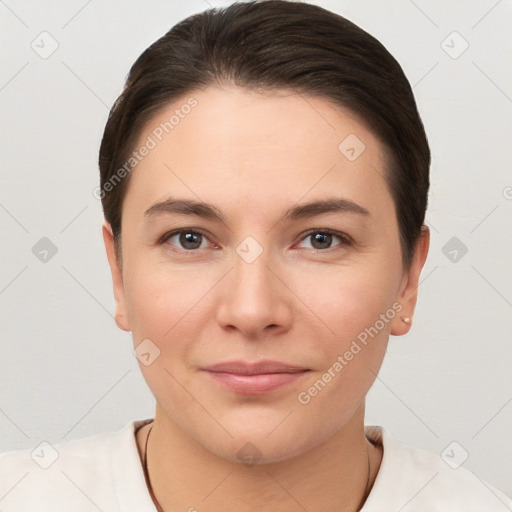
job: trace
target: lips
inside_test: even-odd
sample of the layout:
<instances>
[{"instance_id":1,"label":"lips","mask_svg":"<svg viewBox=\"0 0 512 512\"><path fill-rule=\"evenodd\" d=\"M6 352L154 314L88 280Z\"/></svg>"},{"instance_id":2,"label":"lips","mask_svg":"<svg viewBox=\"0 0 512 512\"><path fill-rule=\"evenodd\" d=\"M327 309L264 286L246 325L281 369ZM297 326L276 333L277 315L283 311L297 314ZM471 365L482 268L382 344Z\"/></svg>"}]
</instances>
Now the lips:
<instances>
[{"instance_id":1,"label":"lips","mask_svg":"<svg viewBox=\"0 0 512 512\"><path fill-rule=\"evenodd\" d=\"M209 376L212 380L236 393L248 395L256 395L265 394L292 383L303 377L310 369L291 365L285 363L265 360L255 363L250 363L242 361L234 361L221 363L207 367L203 369Z\"/></svg>"}]
</instances>

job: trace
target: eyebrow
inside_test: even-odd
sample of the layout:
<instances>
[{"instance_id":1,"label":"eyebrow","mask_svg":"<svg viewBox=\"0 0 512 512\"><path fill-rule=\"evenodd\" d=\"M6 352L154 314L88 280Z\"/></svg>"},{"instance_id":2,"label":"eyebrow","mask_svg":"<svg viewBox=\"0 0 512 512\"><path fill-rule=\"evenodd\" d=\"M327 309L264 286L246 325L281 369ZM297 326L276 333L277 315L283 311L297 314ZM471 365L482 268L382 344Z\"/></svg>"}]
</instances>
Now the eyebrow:
<instances>
[{"instance_id":1,"label":"eyebrow","mask_svg":"<svg viewBox=\"0 0 512 512\"><path fill-rule=\"evenodd\" d=\"M295 206L287 210L283 215L281 220L295 220L312 217L327 213L352 213L367 216L371 216L369 210L350 200L342 198L329 198L324 200L319 200ZM193 200L169 198L164 201L156 203L146 210L144 216L150 216L161 214L173 214L194 215L205 218L216 220L221 222L225 222L225 218L221 211L214 206L207 203Z\"/></svg>"}]
</instances>

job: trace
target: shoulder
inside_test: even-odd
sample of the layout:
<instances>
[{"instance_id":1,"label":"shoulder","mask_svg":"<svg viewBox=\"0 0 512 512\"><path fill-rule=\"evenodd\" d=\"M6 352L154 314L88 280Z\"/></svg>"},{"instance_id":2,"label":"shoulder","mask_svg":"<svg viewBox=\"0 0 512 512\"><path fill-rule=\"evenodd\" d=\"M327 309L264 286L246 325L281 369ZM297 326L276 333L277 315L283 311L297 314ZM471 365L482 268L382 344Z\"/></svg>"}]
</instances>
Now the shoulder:
<instances>
[{"instance_id":1,"label":"shoulder","mask_svg":"<svg viewBox=\"0 0 512 512\"><path fill-rule=\"evenodd\" d=\"M132 471L136 470L138 454L134 438L134 430L142 422L131 422L118 432L107 433L53 445L46 442L41 443L34 449L8 452L0 455L0 505L3 512L12 512L20 510L24 512L39 511L70 511L79 512L93 510L118 510L116 495L116 482L119 472L129 468L115 468L120 463L125 466L130 466ZM140 462L138 468L140 472Z\"/></svg>"},{"instance_id":2,"label":"shoulder","mask_svg":"<svg viewBox=\"0 0 512 512\"><path fill-rule=\"evenodd\" d=\"M382 505L386 503L386 509L421 512L425 512L434 510L456 512L479 512L483 510L487 512L512 510L512 500L500 491L482 480L472 472L456 464L450 459L453 452L448 453L445 460L439 455L400 443L383 427L366 427L369 438L383 445L383 457L378 475L373 488L363 509L364 512L383 511Z\"/></svg>"}]
</instances>

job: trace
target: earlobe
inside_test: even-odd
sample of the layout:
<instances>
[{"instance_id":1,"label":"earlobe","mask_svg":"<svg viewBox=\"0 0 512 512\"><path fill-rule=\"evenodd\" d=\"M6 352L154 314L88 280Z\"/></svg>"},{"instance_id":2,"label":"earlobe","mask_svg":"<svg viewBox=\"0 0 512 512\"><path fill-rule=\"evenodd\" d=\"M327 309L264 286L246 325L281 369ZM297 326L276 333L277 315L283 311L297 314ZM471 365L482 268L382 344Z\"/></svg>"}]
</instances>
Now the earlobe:
<instances>
[{"instance_id":1,"label":"earlobe","mask_svg":"<svg viewBox=\"0 0 512 512\"><path fill-rule=\"evenodd\" d=\"M103 237L109 265L111 271L114 296L116 305L115 320L117 326L124 331L130 331L131 329L126 307L125 294L123 276L123 271L116 251L115 242L112 229L109 223L105 222L102 227Z\"/></svg>"},{"instance_id":2,"label":"earlobe","mask_svg":"<svg viewBox=\"0 0 512 512\"><path fill-rule=\"evenodd\" d=\"M430 232L427 226L423 225L421 231L420 236L417 242L411 265L409 269L404 275L402 286L397 301L401 304L402 308L399 315L394 318L391 327L390 334L397 336L404 335L410 330L417 299L417 293L421 271L425 263L429 248L430 240Z\"/></svg>"}]
</instances>

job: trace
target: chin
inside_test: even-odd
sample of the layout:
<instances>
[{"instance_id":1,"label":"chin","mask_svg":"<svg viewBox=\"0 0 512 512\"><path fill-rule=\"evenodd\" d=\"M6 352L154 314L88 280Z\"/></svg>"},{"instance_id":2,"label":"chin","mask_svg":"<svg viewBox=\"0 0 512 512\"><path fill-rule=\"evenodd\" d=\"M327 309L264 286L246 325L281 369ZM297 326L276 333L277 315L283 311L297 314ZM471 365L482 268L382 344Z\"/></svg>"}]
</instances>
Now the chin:
<instances>
[{"instance_id":1,"label":"chin","mask_svg":"<svg viewBox=\"0 0 512 512\"><path fill-rule=\"evenodd\" d=\"M214 444L213 440L208 440L204 448L220 458L222 458L230 462L242 464L249 467L256 466L262 466L286 461L294 458L309 450L307 446L298 445L295 439L289 436L285 439L277 438L273 440L265 439L258 439L253 437L251 442L250 437L238 437L227 443Z\"/></svg>"},{"instance_id":2,"label":"chin","mask_svg":"<svg viewBox=\"0 0 512 512\"><path fill-rule=\"evenodd\" d=\"M337 426L332 424L330 428L325 425L321 427L315 422L309 422L304 418L300 418L297 411L293 411L287 419L282 421L287 415L280 410L279 414L273 415L265 421L261 421L261 417L253 416L252 418L246 417L244 423L225 423L225 427L234 437L229 437L224 431L220 432L216 430L214 436L211 430L206 438L204 431L195 439L208 451L219 457L234 463L240 463L250 466L259 466L287 461L301 455L318 446L335 434Z\"/></svg>"}]
</instances>

